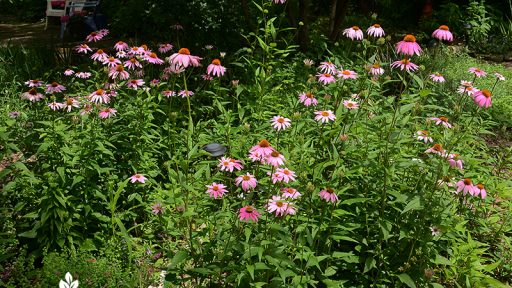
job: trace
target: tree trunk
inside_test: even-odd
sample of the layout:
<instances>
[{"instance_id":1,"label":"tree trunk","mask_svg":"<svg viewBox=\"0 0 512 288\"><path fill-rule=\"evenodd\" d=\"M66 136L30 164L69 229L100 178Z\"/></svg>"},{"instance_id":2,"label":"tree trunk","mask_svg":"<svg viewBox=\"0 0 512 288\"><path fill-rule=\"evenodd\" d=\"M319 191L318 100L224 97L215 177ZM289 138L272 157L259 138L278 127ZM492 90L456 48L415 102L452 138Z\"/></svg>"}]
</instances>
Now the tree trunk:
<instances>
[{"instance_id":1,"label":"tree trunk","mask_svg":"<svg viewBox=\"0 0 512 288\"><path fill-rule=\"evenodd\" d=\"M300 47L300 50L303 52L307 51L309 40L309 18L310 0L300 0L299 5L299 19L303 24L304 25L299 25L298 30L298 43Z\"/></svg>"},{"instance_id":2,"label":"tree trunk","mask_svg":"<svg viewBox=\"0 0 512 288\"><path fill-rule=\"evenodd\" d=\"M348 7L348 0L332 0L331 14L330 21L330 27L329 40L333 42L337 41L338 40L341 29L340 25L343 21Z\"/></svg>"},{"instance_id":3,"label":"tree trunk","mask_svg":"<svg viewBox=\"0 0 512 288\"><path fill-rule=\"evenodd\" d=\"M248 5L247 0L241 0L241 2L242 12L248 28L249 30L250 31L255 32L255 27L254 27L250 17L249 9Z\"/></svg>"}]
</instances>

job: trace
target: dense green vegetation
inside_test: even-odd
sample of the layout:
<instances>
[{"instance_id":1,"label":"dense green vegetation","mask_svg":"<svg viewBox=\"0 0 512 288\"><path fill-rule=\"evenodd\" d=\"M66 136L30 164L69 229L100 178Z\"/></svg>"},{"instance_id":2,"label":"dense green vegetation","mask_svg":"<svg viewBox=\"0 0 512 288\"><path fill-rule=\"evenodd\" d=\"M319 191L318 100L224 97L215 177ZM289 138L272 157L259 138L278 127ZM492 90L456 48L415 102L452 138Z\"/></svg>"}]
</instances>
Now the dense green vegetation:
<instances>
[{"instance_id":1,"label":"dense green vegetation","mask_svg":"<svg viewBox=\"0 0 512 288\"><path fill-rule=\"evenodd\" d=\"M71 283L70 276L82 287L358 287L508 287L512 282L512 153L510 132L512 125L511 71L501 64L486 62L467 56L491 34L483 27L462 42L457 31L465 23L455 16L437 12L422 20L414 37L386 13L360 18L347 16L335 37L321 28L329 18L310 20L308 41L302 43L288 13L299 15L304 1L248 3L253 27L243 30L243 34L215 36L228 23L220 22L217 26L199 25L197 14L186 14L178 22L197 29L197 38L175 27L172 34L160 29L143 41L140 35L148 35L147 27L166 26L176 19L162 17L170 8L152 11L138 23L119 20L143 8L128 0L123 9L104 8L116 12L111 28L130 31L133 36L99 31L91 34L74 48L1 47L0 51L1 109L0 113L1 183L0 287L56 287L61 280ZM458 4L472 11L496 11L474 0L469 6L455 2L434 5L455 11ZM431 33L445 23L454 30L455 42L436 39ZM214 3L191 2L186 8L201 14ZM230 15L238 8L222 0L216 8ZM222 12L213 9L202 20L211 25ZM345 12L362 8L349 0ZM445 27L436 33L449 35ZM384 28L387 35L375 35Z\"/></svg>"}]
</instances>

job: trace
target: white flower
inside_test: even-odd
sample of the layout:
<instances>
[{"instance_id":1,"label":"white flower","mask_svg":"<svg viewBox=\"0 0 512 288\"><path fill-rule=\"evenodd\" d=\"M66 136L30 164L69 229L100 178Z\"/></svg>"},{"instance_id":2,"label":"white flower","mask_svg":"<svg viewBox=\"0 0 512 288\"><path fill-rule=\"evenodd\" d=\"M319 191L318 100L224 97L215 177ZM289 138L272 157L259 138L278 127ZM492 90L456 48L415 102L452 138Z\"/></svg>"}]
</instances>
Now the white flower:
<instances>
[{"instance_id":1,"label":"white flower","mask_svg":"<svg viewBox=\"0 0 512 288\"><path fill-rule=\"evenodd\" d=\"M65 280L67 281L61 280L60 280L59 284L59 288L78 288L79 284L78 280L73 281L73 277L72 276L68 271L65 275Z\"/></svg>"}]
</instances>

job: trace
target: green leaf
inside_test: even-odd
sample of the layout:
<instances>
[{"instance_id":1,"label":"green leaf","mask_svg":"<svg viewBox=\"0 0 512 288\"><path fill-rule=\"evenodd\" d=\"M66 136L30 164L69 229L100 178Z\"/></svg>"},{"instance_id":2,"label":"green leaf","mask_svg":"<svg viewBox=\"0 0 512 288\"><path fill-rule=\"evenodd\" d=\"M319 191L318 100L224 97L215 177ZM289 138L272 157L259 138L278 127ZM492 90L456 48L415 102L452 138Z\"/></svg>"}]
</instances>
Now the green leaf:
<instances>
[{"instance_id":1,"label":"green leaf","mask_svg":"<svg viewBox=\"0 0 512 288\"><path fill-rule=\"evenodd\" d=\"M420 202L420 197L418 196L416 196L409 202L403 210L402 213L403 214L411 210L421 210L422 206Z\"/></svg>"},{"instance_id":2,"label":"green leaf","mask_svg":"<svg viewBox=\"0 0 512 288\"><path fill-rule=\"evenodd\" d=\"M250 264L246 265L246 268L250 275L252 280L254 280L254 266L255 265Z\"/></svg>"},{"instance_id":3,"label":"green leaf","mask_svg":"<svg viewBox=\"0 0 512 288\"><path fill-rule=\"evenodd\" d=\"M37 234L35 230L31 230L29 231L28 231L18 234L18 236L28 238L34 238L38 235Z\"/></svg>"},{"instance_id":4,"label":"green leaf","mask_svg":"<svg viewBox=\"0 0 512 288\"><path fill-rule=\"evenodd\" d=\"M177 267L180 264L187 259L189 255L188 254L186 251L180 250L174 255L169 266L169 269L173 269Z\"/></svg>"},{"instance_id":5,"label":"green leaf","mask_svg":"<svg viewBox=\"0 0 512 288\"><path fill-rule=\"evenodd\" d=\"M63 182L67 181L66 180L65 175L65 168L63 167L59 167L58 166L57 171Z\"/></svg>"},{"instance_id":6,"label":"green leaf","mask_svg":"<svg viewBox=\"0 0 512 288\"><path fill-rule=\"evenodd\" d=\"M376 260L372 257L367 257L365 261L364 269L363 273L365 273L371 270L371 269L376 267Z\"/></svg>"},{"instance_id":7,"label":"green leaf","mask_svg":"<svg viewBox=\"0 0 512 288\"><path fill-rule=\"evenodd\" d=\"M445 257L440 255L436 255L436 259L434 261L435 264L442 265L452 265L451 261Z\"/></svg>"},{"instance_id":8,"label":"green leaf","mask_svg":"<svg viewBox=\"0 0 512 288\"><path fill-rule=\"evenodd\" d=\"M398 275L398 277L402 283L406 284L408 287L412 288L416 288L416 286L414 282L408 274L404 273Z\"/></svg>"}]
</instances>

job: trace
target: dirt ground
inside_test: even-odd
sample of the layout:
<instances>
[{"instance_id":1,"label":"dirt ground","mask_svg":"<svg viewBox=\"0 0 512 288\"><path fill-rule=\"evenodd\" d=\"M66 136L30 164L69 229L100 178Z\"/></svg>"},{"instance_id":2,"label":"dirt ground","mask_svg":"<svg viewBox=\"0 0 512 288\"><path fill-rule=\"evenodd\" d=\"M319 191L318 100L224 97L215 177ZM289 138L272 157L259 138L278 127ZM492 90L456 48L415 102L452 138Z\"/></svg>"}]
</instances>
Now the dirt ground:
<instances>
[{"instance_id":1,"label":"dirt ground","mask_svg":"<svg viewBox=\"0 0 512 288\"><path fill-rule=\"evenodd\" d=\"M60 29L60 24L58 19L51 19L56 17L51 17L46 30L45 29L45 24L44 20L36 23L16 23L12 22L4 23L0 23L0 47L4 47L9 45L26 44L36 44L40 45L51 44L57 44L62 42L59 37Z\"/></svg>"}]
</instances>

